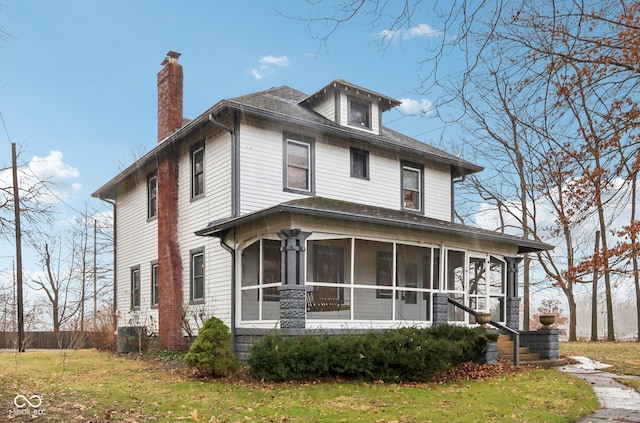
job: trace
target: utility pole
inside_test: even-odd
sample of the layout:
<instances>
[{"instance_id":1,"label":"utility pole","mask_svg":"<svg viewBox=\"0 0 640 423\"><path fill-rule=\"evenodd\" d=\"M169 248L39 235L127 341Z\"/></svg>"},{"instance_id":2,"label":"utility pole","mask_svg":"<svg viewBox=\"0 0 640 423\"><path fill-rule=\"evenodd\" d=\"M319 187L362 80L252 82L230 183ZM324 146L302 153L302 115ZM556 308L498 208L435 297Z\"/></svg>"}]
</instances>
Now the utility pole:
<instances>
[{"instance_id":1,"label":"utility pole","mask_svg":"<svg viewBox=\"0 0 640 423\"><path fill-rule=\"evenodd\" d=\"M93 310L94 332L97 327L97 221L94 217L93 221L94 225L93 230L93 288Z\"/></svg>"},{"instance_id":2,"label":"utility pole","mask_svg":"<svg viewBox=\"0 0 640 423\"><path fill-rule=\"evenodd\" d=\"M15 223L16 264L17 306L18 336L18 352L24 352L25 348L24 343L24 317L23 294L22 256L21 249L20 209L18 184L17 165L16 145L12 142L12 160L13 182L14 205Z\"/></svg>"}]
</instances>

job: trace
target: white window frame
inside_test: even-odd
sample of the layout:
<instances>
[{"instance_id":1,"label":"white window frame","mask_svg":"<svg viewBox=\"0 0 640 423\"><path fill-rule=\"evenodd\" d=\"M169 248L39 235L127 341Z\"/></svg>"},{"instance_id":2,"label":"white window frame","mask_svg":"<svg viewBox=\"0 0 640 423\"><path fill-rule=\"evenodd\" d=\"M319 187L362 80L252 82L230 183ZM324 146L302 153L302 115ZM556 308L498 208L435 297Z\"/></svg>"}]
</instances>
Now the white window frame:
<instances>
[{"instance_id":1,"label":"white window frame","mask_svg":"<svg viewBox=\"0 0 640 423\"><path fill-rule=\"evenodd\" d=\"M424 183L423 179L424 171L422 166L414 163L401 161L401 200L402 210L419 213L423 213L424 205ZM405 171L417 172L418 184L417 189L411 187L407 188L405 185ZM418 192L418 208L409 207L407 206L406 195L405 191Z\"/></svg>"},{"instance_id":2,"label":"white window frame","mask_svg":"<svg viewBox=\"0 0 640 423\"><path fill-rule=\"evenodd\" d=\"M315 171L314 166L315 156L314 152L315 142L313 138L285 133L284 137L283 178L284 191L309 195L309 194L313 195L315 187ZM289 145L303 146L307 151L306 163L303 165L289 163ZM306 183L306 188L291 186L289 182L289 168L299 169L303 169L307 172Z\"/></svg>"}]
</instances>

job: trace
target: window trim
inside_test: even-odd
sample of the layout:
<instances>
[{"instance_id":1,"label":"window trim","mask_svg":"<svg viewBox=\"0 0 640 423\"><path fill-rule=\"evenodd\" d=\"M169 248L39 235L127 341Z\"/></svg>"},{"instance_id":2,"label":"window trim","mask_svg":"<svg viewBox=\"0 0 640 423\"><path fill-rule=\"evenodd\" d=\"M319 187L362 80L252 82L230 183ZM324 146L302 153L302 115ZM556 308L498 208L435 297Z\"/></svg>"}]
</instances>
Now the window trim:
<instances>
[{"instance_id":1,"label":"window trim","mask_svg":"<svg viewBox=\"0 0 640 423\"><path fill-rule=\"evenodd\" d=\"M152 220L157 218L158 214L158 182L157 173L155 172L148 175L147 178L147 220ZM154 186L155 190L153 192L151 185L151 181L154 181ZM152 201L154 205L152 214ZM152 192L155 194L152 198Z\"/></svg>"},{"instance_id":2,"label":"window trim","mask_svg":"<svg viewBox=\"0 0 640 423\"><path fill-rule=\"evenodd\" d=\"M372 103L366 100L352 96L347 96L347 125L356 128L365 129L369 131L373 129L372 122ZM358 106L362 106L365 110L366 114L366 124L359 123L352 121L351 114L352 104L354 104Z\"/></svg>"},{"instance_id":3,"label":"window trim","mask_svg":"<svg viewBox=\"0 0 640 423\"><path fill-rule=\"evenodd\" d=\"M310 137L289 133L285 132L283 138L283 191L307 195L315 195L315 139ZM288 170L289 166L288 159L288 148L290 143L298 144L307 146L309 154L307 159L308 167L308 175L307 182L309 186L307 190L294 187L289 187L288 180Z\"/></svg>"},{"instance_id":4,"label":"window trim","mask_svg":"<svg viewBox=\"0 0 640 423\"><path fill-rule=\"evenodd\" d=\"M140 265L130 267L130 308L133 310L139 310L141 305L141 284ZM135 276L137 276L137 289L135 284L136 280ZM137 303L135 302L137 298Z\"/></svg>"},{"instance_id":5,"label":"window trim","mask_svg":"<svg viewBox=\"0 0 640 423\"><path fill-rule=\"evenodd\" d=\"M350 176L356 178L366 180L370 180L370 158L369 151L364 150L352 147L350 149L350 172L351 170ZM355 172L354 158L359 155L365 160L364 167L364 175L360 175Z\"/></svg>"},{"instance_id":6,"label":"window trim","mask_svg":"<svg viewBox=\"0 0 640 423\"><path fill-rule=\"evenodd\" d=\"M422 214L424 213L424 166L414 163L405 161L401 161L400 171L401 187L401 207L403 211L404 211ZM417 209L406 207L405 202L405 186L404 175L405 169L417 171L418 175L418 182L419 206Z\"/></svg>"},{"instance_id":7,"label":"window trim","mask_svg":"<svg viewBox=\"0 0 640 423\"><path fill-rule=\"evenodd\" d=\"M191 187L190 191L191 195L191 200L195 200L204 197L206 191L205 186L205 143L203 139L193 145L190 150L190 173L191 171L190 180ZM201 172L196 173L196 163L195 156L200 152L202 152L202 168ZM198 175L202 175L202 192L196 193L196 189L197 185L196 183Z\"/></svg>"},{"instance_id":8,"label":"window trim","mask_svg":"<svg viewBox=\"0 0 640 423\"><path fill-rule=\"evenodd\" d=\"M190 250L190 282L189 286L190 294L190 304L200 304L204 303L205 299L205 254L204 247L200 247L195 249ZM195 272L194 259L198 256L202 256L202 298L195 298L195 288L196 278Z\"/></svg>"},{"instance_id":9,"label":"window trim","mask_svg":"<svg viewBox=\"0 0 640 423\"><path fill-rule=\"evenodd\" d=\"M153 260L150 265L150 281L151 279L150 286L151 290L150 295L150 300L151 308L154 309L158 308L159 303L158 282L158 260Z\"/></svg>"}]
</instances>

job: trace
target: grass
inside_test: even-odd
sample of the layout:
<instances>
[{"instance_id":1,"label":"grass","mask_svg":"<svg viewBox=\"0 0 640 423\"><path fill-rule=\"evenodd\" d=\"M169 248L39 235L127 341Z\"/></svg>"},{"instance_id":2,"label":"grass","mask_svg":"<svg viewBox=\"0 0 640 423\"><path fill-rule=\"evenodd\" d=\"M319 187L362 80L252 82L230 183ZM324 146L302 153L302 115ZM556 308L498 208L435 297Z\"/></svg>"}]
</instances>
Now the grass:
<instances>
[{"instance_id":1,"label":"grass","mask_svg":"<svg viewBox=\"0 0 640 423\"><path fill-rule=\"evenodd\" d=\"M207 381L192 377L188 371L167 360L133 360L91 350L65 351L50 351L0 354L0 398L4 406L0 406L0 421L14 411L13 398L17 395L41 395L44 414L39 421L107 421L130 422L156 421L163 422L186 421L219 422L254 421L287 422L320 421L412 422L417 421L446 422L505 422L557 422L576 421L599 406L590 387L564 373L546 370L527 370L484 380L443 384L424 384L404 385L342 381L270 384L245 379L237 381Z\"/></svg>"},{"instance_id":2,"label":"grass","mask_svg":"<svg viewBox=\"0 0 640 423\"><path fill-rule=\"evenodd\" d=\"M606 370L618 374L640 376L640 342L562 342L560 345L560 351L561 355L570 356L585 356L593 359L614 366ZM616 380L640 392L640 380L617 378Z\"/></svg>"}]
</instances>

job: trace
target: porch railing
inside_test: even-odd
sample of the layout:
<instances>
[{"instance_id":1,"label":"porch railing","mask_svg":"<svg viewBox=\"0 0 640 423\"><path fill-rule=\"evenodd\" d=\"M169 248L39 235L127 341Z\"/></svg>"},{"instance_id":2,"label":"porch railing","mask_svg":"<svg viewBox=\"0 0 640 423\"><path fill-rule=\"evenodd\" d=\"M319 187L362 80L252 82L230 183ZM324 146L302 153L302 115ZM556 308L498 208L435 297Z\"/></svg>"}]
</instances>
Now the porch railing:
<instances>
[{"instance_id":1,"label":"porch railing","mask_svg":"<svg viewBox=\"0 0 640 423\"><path fill-rule=\"evenodd\" d=\"M501 331L509 333L514 342L513 351L513 359L515 366L520 364L519 352L520 346L520 335L518 331L511 328L498 322L492 320L488 323ZM454 306L474 316L480 313L451 298L447 298L448 302Z\"/></svg>"}]
</instances>

